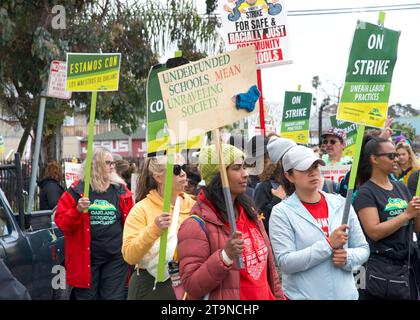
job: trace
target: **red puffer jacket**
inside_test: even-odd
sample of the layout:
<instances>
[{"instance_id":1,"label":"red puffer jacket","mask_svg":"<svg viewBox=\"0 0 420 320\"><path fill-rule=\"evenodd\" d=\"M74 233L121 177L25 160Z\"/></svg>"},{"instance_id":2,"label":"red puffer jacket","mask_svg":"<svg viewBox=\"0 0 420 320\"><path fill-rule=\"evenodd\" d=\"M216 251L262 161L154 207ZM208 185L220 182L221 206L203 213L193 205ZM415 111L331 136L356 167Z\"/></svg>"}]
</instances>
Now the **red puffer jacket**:
<instances>
[{"instance_id":1,"label":"red puffer jacket","mask_svg":"<svg viewBox=\"0 0 420 320\"><path fill-rule=\"evenodd\" d=\"M197 215L205 221L205 226L207 237L197 221L193 219L186 219L182 224L178 232L178 256L180 263L180 273L184 289L188 292L188 299L202 299L206 294L210 293L209 300L240 300L240 270L236 267L236 260L232 266L228 267L224 264L221 256L221 252L231 233L230 231L218 217L215 211L201 193L191 213L193 215ZM274 257L270 243L262 223L259 219L257 223L258 228L261 233L268 248L267 272L268 282L273 293L277 299L284 299L280 281L276 269Z\"/></svg>"},{"instance_id":2,"label":"red puffer jacket","mask_svg":"<svg viewBox=\"0 0 420 320\"><path fill-rule=\"evenodd\" d=\"M90 264L90 244L91 240L90 229L90 218L88 213L80 213L77 209L77 202L84 192L84 185L83 181L76 181L61 197L58 203L55 215L54 220L59 229L63 232L65 241L65 256L66 278L67 284L79 288L90 288L91 279ZM134 204L131 191L124 185L120 185L118 189L120 195L119 200L119 205L121 213L121 222L123 226L127 216Z\"/></svg>"}]
</instances>

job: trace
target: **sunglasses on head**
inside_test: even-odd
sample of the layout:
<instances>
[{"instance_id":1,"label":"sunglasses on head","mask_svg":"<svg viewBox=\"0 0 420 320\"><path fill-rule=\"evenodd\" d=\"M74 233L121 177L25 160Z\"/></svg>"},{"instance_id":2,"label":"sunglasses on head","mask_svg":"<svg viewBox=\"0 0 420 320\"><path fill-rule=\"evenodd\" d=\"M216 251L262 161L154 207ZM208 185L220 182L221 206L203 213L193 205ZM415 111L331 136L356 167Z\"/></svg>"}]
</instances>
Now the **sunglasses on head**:
<instances>
[{"instance_id":1,"label":"sunglasses on head","mask_svg":"<svg viewBox=\"0 0 420 320\"><path fill-rule=\"evenodd\" d=\"M322 144L328 145L329 144L334 145L339 141L332 139L334 140L324 139L322 142Z\"/></svg>"},{"instance_id":2,"label":"sunglasses on head","mask_svg":"<svg viewBox=\"0 0 420 320\"><path fill-rule=\"evenodd\" d=\"M187 165L185 164L182 165L176 164L173 167L173 174L177 176L180 175L181 171L181 170L185 172L187 171Z\"/></svg>"},{"instance_id":3,"label":"sunglasses on head","mask_svg":"<svg viewBox=\"0 0 420 320\"><path fill-rule=\"evenodd\" d=\"M399 157L399 154L396 152L391 152L389 153L380 153L375 155L378 156L387 156L390 160L394 160L394 159Z\"/></svg>"}]
</instances>

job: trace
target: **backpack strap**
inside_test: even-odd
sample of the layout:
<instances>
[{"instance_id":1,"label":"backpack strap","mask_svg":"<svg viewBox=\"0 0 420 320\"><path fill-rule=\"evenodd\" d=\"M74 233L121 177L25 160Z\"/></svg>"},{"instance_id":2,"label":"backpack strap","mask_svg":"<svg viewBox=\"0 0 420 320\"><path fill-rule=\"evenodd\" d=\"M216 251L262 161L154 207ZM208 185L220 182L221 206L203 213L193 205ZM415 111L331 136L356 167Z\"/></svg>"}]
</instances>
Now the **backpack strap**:
<instances>
[{"instance_id":1,"label":"backpack strap","mask_svg":"<svg viewBox=\"0 0 420 320\"><path fill-rule=\"evenodd\" d=\"M199 224L201 228L204 232L208 240L208 238L207 232L205 226L205 222L202 218L197 215L192 215L189 217L197 221Z\"/></svg>"},{"instance_id":2,"label":"backpack strap","mask_svg":"<svg viewBox=\"0 0 420 320\"><path fill-rule=\"evenodd\" d=\"M201 228L204 232L206 236L207 240L209 240L208 237L208 235L205 226L205 222L202 218L197 215L191 215L190 217L198 222ZM178 253L177 248L176 246L175 251L173 256L173 260L175 261L178 261Z\"/></svg>"}]
</instances>

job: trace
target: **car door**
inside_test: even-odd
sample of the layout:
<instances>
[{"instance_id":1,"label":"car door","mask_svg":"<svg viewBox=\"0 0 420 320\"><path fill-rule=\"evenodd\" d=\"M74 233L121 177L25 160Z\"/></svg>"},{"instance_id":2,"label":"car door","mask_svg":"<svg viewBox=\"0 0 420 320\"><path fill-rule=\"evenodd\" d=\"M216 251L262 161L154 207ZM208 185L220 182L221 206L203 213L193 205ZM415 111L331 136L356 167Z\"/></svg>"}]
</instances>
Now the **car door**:
<instances>
[{"instance_id":1,"label":"car door","mask_svg":"<svg viewBox=\"0 0 420 320\"><path fill-rule=\"evenodd\" d=\"M28 290L32 297L33 285L33 258L32 251L26 238L23 234L16 222L9 204L0 188L0 224L1 228L0 241L0 251L5 263L12 273Z\"/></svg>"}]
</instances>

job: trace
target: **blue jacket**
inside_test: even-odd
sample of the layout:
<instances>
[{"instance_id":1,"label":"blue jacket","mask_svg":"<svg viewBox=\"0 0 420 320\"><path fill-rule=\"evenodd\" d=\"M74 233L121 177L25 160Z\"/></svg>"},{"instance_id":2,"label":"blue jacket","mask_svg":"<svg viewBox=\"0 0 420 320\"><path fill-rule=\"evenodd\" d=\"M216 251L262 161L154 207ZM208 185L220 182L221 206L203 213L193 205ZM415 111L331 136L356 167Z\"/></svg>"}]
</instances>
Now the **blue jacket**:
<instances>
[{"instance_id":1,"label":"blue jacket","mask_svg":"<svg viewBox=\"0 0 420 320\"><path fill-rule=\"evenodd\" d=\"M349 217L349 240L345 247L347 251L347 264L341 268L334 267L332 260L332 250L320 226L303 205L295 193L273 208L269 224L271 242L277 263L280 267L282 275L282 282L284 293L289 299L296 300L309 299L313 300L346 299L358 300L358 292L356 288L352 272L353 267L361 265L368 259L370 251L358 219L352 206ZM329 213L329 234L341 225L345 199L339 195L323 193L327 202Z\"/></svg>"}]
</instances>

